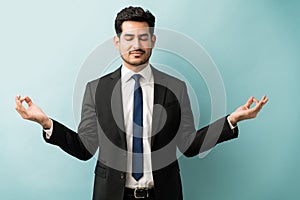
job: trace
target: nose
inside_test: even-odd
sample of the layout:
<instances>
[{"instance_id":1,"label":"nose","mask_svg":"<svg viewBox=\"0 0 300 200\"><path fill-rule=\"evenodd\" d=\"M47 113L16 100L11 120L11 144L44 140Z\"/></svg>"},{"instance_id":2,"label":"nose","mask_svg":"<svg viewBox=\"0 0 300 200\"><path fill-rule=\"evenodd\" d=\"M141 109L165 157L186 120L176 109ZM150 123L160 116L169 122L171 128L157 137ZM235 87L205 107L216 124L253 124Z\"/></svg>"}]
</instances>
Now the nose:
<instances>
[{"instance_id":1,"label":"nose","mask_svg":"<svg viewBox=\"0 0 300 200\"><path fill-rule=\"evenodd\" d=\"M135 38L133 41L133 42L132 46L134 50L139 49L140 49L140 42L138 38Z\"/></svg>"}]
</instances>

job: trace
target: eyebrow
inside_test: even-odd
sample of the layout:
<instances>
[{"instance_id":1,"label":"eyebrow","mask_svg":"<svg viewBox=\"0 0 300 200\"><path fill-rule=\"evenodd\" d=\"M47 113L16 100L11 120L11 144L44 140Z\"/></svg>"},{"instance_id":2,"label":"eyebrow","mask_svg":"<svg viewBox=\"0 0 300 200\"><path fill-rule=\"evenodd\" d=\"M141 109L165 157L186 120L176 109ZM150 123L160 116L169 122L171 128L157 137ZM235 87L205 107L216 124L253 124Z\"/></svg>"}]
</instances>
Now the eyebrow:
<instances>
[{"instance_id":1,"label":"eyebrow","mask_svg":"<svg viewBox=\"0 0 300 200\"><path fill-rule=\"evenodd\" d=\"M126 33L124 34L125 38L127 35L127 37L131 37L136 36L134 34ZM145 33L138 35L138 37L146 36L150 35L148 33Z\"/></svg>"},{"instance_id":2,"label":"eyebrow","mask_svg":"<svg viewBox=\"0 0 300 200\"><path fill-rule=\"evenodd\" d=\"M147 33L142 34L138 35L139 37L148 36L150 34Z\"/></svg>"},{"instance_id":3,"label":"eyebrow","mask_svg":"<svg viewBox=\"0 0 300 200\"><path fill-rule=\"evenodd\" d=\"M124 34L125 38L127 36L133 37L135 35L133 34L126 33Z\"/></svg>"}]
</instances>

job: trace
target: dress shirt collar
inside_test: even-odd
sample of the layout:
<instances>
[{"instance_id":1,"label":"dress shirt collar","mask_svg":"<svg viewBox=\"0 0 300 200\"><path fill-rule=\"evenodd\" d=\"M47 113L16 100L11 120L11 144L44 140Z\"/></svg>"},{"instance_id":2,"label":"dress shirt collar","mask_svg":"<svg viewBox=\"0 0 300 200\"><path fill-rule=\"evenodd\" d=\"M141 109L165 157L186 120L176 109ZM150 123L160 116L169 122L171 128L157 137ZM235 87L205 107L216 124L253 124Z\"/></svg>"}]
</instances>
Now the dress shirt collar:
<instances>
[{"instance_id":1,"label":"dress shirt collar","mask_svg":"<svg viewBox=\"0 0 300 200\"><path fill-rule=\"evenodd\" d=\"M121 71L121 75L122 83L125 83L129 81L132 77L132 75L136 74L140 74L141 76L141 78L145 79L146 82L150 82L152 74L152 71L150 65L148 64L144 69L137 73L129 69L123 65L122 64Z\"/></svg>"}]
</instances>

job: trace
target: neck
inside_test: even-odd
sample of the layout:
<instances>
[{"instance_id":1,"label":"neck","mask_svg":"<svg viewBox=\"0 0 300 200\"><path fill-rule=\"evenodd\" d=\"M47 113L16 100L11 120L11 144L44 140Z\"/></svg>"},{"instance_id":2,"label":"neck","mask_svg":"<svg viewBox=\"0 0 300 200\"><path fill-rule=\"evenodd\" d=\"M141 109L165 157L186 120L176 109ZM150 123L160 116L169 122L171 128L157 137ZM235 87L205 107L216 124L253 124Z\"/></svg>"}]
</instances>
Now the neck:
<instances>
[{"instance_id":1,"label":"neck","mask_svg":"<svg viewBox=\"0 0 300 200\"><path fill-rule=\"evenodd\" d=\"M130 70L136 72L137 73L143 70L149 63L149 62L146 63L141 65L135 66L136 65L131 65L125 62L123 62L123 65Z\"/></svg>"}]
</instances>

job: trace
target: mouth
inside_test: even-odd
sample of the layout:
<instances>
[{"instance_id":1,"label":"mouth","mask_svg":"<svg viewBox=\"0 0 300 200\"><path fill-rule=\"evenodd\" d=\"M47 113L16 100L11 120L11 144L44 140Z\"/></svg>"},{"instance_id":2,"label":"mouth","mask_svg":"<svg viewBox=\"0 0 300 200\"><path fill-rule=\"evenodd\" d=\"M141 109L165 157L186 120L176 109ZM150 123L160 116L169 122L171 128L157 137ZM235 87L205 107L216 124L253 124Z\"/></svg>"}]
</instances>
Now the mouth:
<instances>
[{"instance_id":1,"label":"mouth","mask_svg":"<svg viewBox=\"0 0 300 200\"><path fill-rule=\"evenodd\" d=\"M140 56L144 54L144 51L138 50L140 51L130 51L129 54L135 56Z\"/></svg>"}]
</instances>

